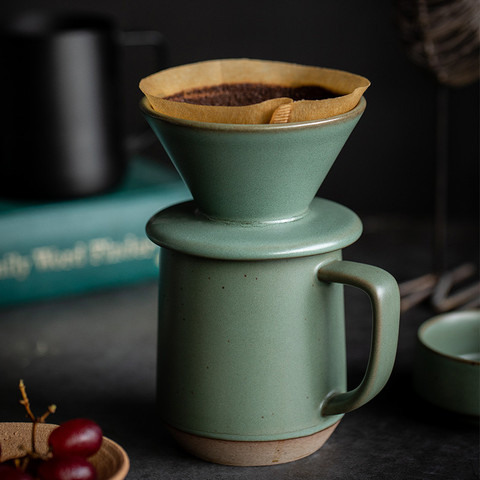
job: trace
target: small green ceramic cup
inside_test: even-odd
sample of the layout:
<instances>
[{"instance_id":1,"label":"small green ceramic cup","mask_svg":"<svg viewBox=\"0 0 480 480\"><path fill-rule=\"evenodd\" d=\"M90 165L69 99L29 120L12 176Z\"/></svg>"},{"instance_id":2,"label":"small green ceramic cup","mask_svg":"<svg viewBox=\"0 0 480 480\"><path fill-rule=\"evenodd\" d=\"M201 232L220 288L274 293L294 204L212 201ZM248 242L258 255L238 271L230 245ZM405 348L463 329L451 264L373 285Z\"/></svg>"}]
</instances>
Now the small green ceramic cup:
<instances>
[{"instance_id":1,"label":"small green ceramic cup","mask_svg":"<svg viewBox=\"0 0 480 480\"><path fill-rule=\"evenodd\" d=\"M417 392L424 398L435 405L453 412L476 417L480 416L480 311L466 311L445 314L437 316L425 322L418 331L418 340L414 372L414 385Z\"/></svg>"}]
</instances>

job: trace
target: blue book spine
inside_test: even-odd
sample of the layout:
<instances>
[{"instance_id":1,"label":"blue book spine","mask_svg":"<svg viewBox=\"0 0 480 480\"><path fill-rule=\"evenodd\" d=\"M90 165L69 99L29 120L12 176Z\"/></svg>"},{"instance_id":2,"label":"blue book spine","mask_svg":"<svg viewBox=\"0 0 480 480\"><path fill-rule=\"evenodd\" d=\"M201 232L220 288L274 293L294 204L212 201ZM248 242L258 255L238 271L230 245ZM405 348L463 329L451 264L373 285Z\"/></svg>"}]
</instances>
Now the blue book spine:
<instances>
[{"instance_id":1,"label":"blue book spine","mask_svg":"<svg viewBox=\"0 0 480 480\"><path fill-rule=\"evenodd\" d=\"M82 293L89 291L139 282L157 278L159 248L148 239L145 233L145 226L149 218L156 212L176 203L191 199L190 193L176 174L148 166L149 170L138 162L123 188L110 194L64 202L41 204L0 204L0 305L5 305Z\"/></svg>"}]
</instances>

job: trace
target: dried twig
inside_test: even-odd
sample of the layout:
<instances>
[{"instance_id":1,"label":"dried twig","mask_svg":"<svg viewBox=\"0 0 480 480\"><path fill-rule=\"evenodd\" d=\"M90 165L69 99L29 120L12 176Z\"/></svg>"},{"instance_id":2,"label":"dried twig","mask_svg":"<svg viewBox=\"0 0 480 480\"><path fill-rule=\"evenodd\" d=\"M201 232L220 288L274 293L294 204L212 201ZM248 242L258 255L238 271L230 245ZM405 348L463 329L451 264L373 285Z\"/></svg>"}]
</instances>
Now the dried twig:
<instances>
[{"instance_id":1,"label":"dried twig","mask_svg":"<svg viewBox=\"0 0 480 480\"><path fill-rule=\"evenodd\" d=\"M22 379L19 382L19 387L21 394L22 398L19 403L25 407L27 414L32 421L31 448L32 453L35 454L36 452L35 440L36 436L36 425L39 423L44 423L46 418L51 414L56 411L56 405L53 404L48 407L46 412L40 417L36 417L33 413L30 406L30 402L27 394L25 385Z\"/></svg>"}]
</instances>

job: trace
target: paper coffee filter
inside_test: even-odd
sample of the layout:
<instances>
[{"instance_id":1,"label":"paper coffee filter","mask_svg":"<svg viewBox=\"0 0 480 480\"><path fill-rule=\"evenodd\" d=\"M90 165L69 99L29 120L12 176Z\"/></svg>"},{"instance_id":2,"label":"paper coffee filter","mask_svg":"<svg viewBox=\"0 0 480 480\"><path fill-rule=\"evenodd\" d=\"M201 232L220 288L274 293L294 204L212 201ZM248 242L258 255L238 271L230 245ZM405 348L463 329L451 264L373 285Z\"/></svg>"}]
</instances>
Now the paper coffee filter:
<instances>
[{"instance_id":1,"label":"paper coffee filter","mask_svg":"<svg viewBox=\"0 0 480 480\"><path fill-rule=\"evenodd\" d=\"M366 78L345 71L282 62L246 59L227 59L201 62L170 68L151 75L140 81L140 88L155 111L175 118L216 123L255 124L297 122L322 119L341 114L353 109L357 104L370 83ZM294 101L290 98L277 98L246 106L220 106L198 105L168 100L164 98L186 90L232 83L258 83L280 85L288 87L298 87L308 85L320 86L334 92L338 97L327 99Z\"/></svg>"}]
</instances>

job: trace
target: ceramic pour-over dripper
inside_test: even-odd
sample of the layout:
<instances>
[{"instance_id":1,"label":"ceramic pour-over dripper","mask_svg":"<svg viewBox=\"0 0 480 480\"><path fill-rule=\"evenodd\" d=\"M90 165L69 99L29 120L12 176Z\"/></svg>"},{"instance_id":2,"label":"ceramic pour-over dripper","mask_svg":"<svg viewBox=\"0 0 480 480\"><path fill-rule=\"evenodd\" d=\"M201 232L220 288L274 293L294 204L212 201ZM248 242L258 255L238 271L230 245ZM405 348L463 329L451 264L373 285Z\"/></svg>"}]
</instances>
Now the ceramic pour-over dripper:
<instances>
[{"instance_id":1,"label":"ceramic pour-over dripper","mask_svg":"<svg viewBox=\"0 0 480 480\"><path fill-rule=\"evenodd\" d=\"M364 110L367 102L360 96L352 107L324 118L295 120L290 115L286 123L221 122L213 105L213 121L174 117L151 103L148 96L142 100L142 111L194 196L194 201L172 206L155 214L147 224L147 236L161 247L157 376L158 406L161 417L181 446L195 455L212 462L231 465L270 465L297 460L318 450L330 436L344 414L369 402L383 387L393 367L398 329L398 289L392 276L375 267L342 260L342 249L355 241L361 233L361 220L347 208L315 195ZM358 387L348 391L345 336L343 285L352 285L365 291L371 298L373 307L371 348L365 376ZM221 116L242 111L220 104ZM180 106L160 95L160 102L173 110ZM203 115L204 109L196 104L189 112ZM279 105L307 106L300 100ZM270 109L268 101L252 110ZM272 65L260 64L270 74ZM259 82L263 71L252 79Z\"/></svg>"},{"instance_id":2,"label":"ceramic pour-over dripper","mask_svg":"<svg viewBox=\"0 0 480 480\"><path fill-rule=\"evenodd\" d=\"M357 106L347 113L321 120L273 125L269 124L247 125L210 123L178 119L154 111L145 97L142 101L141 107L149 124L158 137L181 176L189 188L201 213L213 219L250 223L290 221L306 215L310 204L342 148L364 111L366 102L363 96Z\"/></svg>"}]
</instances>

